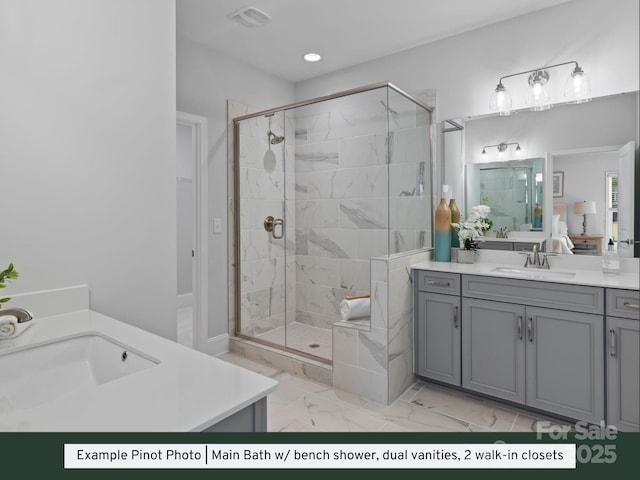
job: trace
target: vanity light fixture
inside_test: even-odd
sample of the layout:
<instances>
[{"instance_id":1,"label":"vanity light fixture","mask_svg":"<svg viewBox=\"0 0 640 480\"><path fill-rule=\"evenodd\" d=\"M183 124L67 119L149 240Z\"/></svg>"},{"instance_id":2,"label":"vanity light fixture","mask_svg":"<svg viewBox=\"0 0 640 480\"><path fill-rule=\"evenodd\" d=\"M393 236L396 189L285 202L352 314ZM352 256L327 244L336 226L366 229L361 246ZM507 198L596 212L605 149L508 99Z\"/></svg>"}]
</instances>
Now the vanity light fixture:
<instances>
[{"instance_id":1,"label":"vanity light fixture","mask_svg":"<svg viewBox=\"0 0 640 480\"><path fill-rule=\"evenodd\" d=\"M576 61L571 61L538 68L501 77L490 99L489 109L502 115L508 115L512 113L512 96L502 83L504 79L529 73L528 82L530 88L525 99L526 104L530 105L532 110L546 110L552 106L547 86L550 76L548 69L574 64L575 66L565 84L564 95L570 103L583 103L591 100L590 80Z\"/></svg>"},{"instance_id":2,"label":"vanity light fixture","mask_svg":"<svg viewBox=\"0 0 640 480\"><path fill-rule=\"evenodd\" d=\"M520 147L519 143L515 142L505 143L507 142L501 142L503 143L492 145L488 145L483 147L482 154L484 160L487 155L486 148L495 147L497 148L499 157L502 157L503 152L506 151L509 145L516 145L515 154L519 156L521 155L522 151L521 147Z\"/></svg>"}]
</instances>

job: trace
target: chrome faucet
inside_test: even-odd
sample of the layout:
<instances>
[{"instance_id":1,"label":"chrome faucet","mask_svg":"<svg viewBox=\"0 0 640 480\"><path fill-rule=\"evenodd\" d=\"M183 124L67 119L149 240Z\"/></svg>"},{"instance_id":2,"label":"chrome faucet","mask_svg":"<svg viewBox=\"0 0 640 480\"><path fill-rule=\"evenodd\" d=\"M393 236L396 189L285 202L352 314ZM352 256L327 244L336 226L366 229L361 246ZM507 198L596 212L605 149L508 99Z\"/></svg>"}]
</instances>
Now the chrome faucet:
<instances>
[{"instance_id":1,"label":"chrome faucet","mask_svg":"<svg viewBox=\"0 0 640 480\"><path fill-rule=\"evenodd\" d=\"M507 227L502 227L497 231L496 236L496 238L508 238L508 232Z\"/></svg>"},{"instance_id":2,"label":"chrome faucet","mask_svg":"<svg viewBox=\"0 0 640 480\"><path fill-rule=\"evenodd\" d=\"M526 257L524 267L527 268L535 268L550 269L550 267L547 256L552 256L555 254L547 253L543 253L542 261L541 259L538 245L533 245L531 252L526 251L518 252L527 256ZM531 254L534 254L532 259Z\"/></svg>"},{"instance_id":3,"label":"chrome faucet","mask_svg":"<svg viewBox=\"0 0 640 480\"><path fill-rule=\"evenodd\" d=\"M15 307L17 308L0 309L0 317L11 315L16 317L18 323L24 323L33 319L32 313L25 309Z\"/></svg>"}]
</instances>

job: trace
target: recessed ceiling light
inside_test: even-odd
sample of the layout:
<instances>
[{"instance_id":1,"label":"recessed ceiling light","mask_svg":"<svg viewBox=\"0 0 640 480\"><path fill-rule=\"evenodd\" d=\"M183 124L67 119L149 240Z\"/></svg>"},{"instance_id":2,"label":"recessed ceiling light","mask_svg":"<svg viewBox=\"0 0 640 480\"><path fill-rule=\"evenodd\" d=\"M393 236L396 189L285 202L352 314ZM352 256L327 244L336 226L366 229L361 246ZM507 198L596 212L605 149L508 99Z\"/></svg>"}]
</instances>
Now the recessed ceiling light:
<instances>
[{"instance_id":1,"label":"recessed ceiling light","mask_svg":"<svg viewBox=\"0 0 640 480\"><path fill-rule=\"evenodd\" d=\"M321 60L322 58L320 54L314 53L308 53L303 56L303 59L308 62L317 62Z\"/></svg>"}]
</instances>

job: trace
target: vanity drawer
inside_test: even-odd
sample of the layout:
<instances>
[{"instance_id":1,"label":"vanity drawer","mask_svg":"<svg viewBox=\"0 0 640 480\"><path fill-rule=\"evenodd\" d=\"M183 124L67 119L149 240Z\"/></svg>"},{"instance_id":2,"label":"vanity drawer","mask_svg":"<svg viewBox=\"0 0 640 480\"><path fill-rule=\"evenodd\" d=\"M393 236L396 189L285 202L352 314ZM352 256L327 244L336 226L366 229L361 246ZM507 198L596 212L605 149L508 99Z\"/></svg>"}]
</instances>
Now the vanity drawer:
<instances>
[{"instance_id":1,"label":"vanity drawer","mask_svg":"<svg viewBox=\"0 0 640 480\"><path fill-rule=\"evenodd\" d=\"M510 251L513 250L513 242L504 242L487 240L482 242L478 242L478 248L482 249L501 250L506 250Z\"/></svg>"},{"instance_id":2,"label":"vanity drawer","mask_svg":"<svg viewBox=\"0 0 640 480\"><path fill-rule=\"evenodd\" d=\"M640 292L632 290L612 289L607 289L606 298L606 312L608 316L613 316L640 320Z\"/></svg>"},{"instance_id":3,"label":"vanity drawer","mask_svg":"<svg viewBox=\"0 0 640 480\"><path fill-rule=\"evenodd\" d=\"M514 244L514 250L519 251L524 251L531 252L533 249L536 245L539 249L541 244L537 243L525 242L517 242L515 243Z\"/></svg>"},{"instance_id":4,"label":"vanity drawer","mask_svg":"<svg viewBox=\"0 0 640 480\"><path fill-rule=\"evenodd\" d=\"M604 314L604 288L529 280L511 279L470 275L462 275L462 296L467 297L544 307L577 312Z\"/></svg>"},{"instance_id":5,"label":"vanity drawer","mask_svg":"<svg viewBox=\"0 0 640 480\"><path fill-rule=\"evenodd\" d=\"M456 274L443 272L418 270L416 274L418 290L428 292L455 295L460 295L460 274Z\"/></svg>"}]
</instances>

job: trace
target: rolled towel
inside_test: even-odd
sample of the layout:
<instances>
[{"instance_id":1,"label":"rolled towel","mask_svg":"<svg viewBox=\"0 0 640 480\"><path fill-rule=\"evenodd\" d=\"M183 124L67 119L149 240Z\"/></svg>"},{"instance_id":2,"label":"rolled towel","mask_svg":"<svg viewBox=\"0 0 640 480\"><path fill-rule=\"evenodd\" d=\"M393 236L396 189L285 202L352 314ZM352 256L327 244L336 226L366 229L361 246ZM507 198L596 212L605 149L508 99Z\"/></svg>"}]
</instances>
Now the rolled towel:
<instances>
[{"instance_id":1,"label":"rolled towel","mask_svg":"<svg viewBox=\"0 0 640 480\"><path fill-rule=\"evenodd\" d=\"M16 335L18 328L18 320L16 316L10 315L6 315L1 317L0 318L0 338L11 338Z\"/></svg>"},{"instance_id":2,"label":"rolled towel","mask_svg":"<svg viewBox=\"0 0 640 480\"><path fill-rule=\"evenodd\" d=\"M16 337L19 335L31 325L34 323L31 321L20 323L19 322L17 317L13 315L3 315L0 309L0 340L9 339Z\"/></svg>"},{"instance_id":3,"label":"rolled towel","mask_svg":"<svg viewBox=\"0 0 640 480\"><path fill-rule=\"evenodd\" d=\"M340 312L342 320L350 320L370 316L370 296L363 297L357 298L346 298L340 302Z\"/></svg>"}]
</instances>

